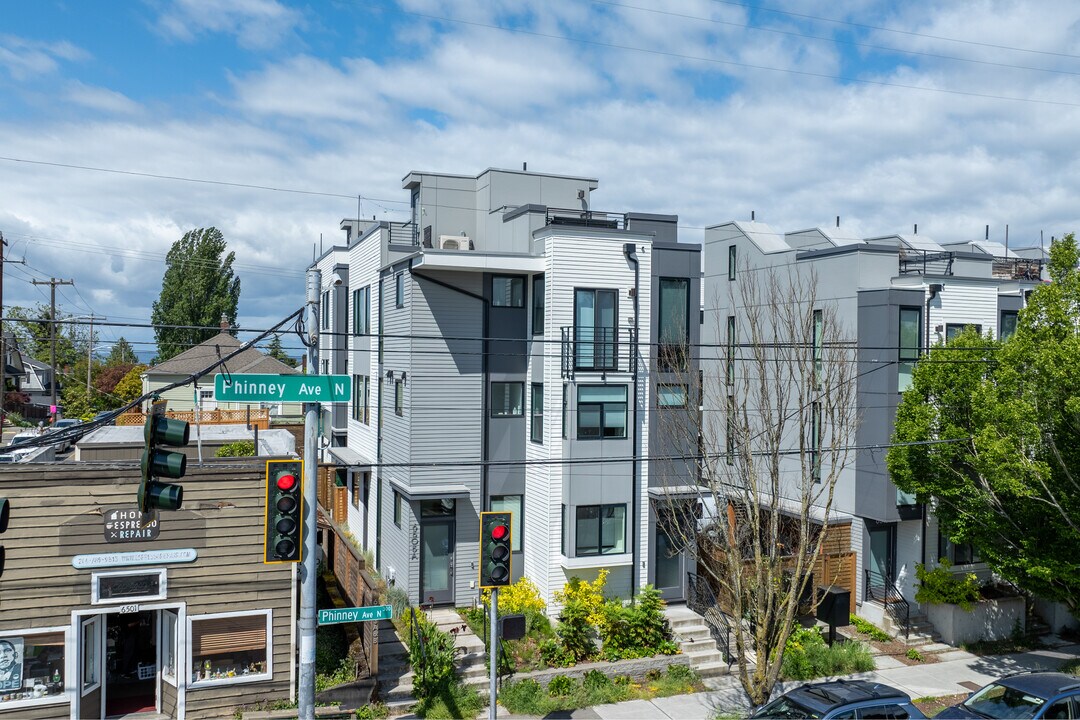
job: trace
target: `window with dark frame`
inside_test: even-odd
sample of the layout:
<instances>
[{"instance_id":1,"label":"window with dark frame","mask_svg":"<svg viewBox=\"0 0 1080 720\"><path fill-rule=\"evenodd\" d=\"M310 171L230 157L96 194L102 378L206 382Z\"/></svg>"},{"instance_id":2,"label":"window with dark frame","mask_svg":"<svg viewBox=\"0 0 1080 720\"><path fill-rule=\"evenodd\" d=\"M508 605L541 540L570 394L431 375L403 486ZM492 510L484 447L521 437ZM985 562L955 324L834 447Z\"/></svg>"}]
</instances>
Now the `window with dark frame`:
<instances>
[{"instance_id":1,"label":"window with dark frame","mask_svg":"<svg viewBox=\"0 0 1080 720\"><path fill-rule=\"evenodd\" d=\"M394 402L395 414L399 416L403 416L404 392L404 387L403 383L400 379L395 381L395 389Z\"/></svg>"},{"instance_id":2,"label":"window with dark frame","mask_svg":"<svg viewBox=\"0 0 1080 720\"><path fill-rule=\"evenodd\" d=\"M402 525L402 496L397 490L393 490L393 522L399 529Z\"/></svg>"},{"instance_id":3,"label":"window with dark frame","mask_svg":"<svg viewBox=\"0 0 1080 720\"><path fill-rule=\"evenodd\" d=\"M1000 314L999 327L999 339L1006 340L1016 332L1018 319L1018 311L1003 310Z\"/></svg>"},{"instance_id":4,"label":"window with dark frame","mask_svg":"<svg viewBox=\"0 0 1080 720\"><path fill-rule=\"evenodd\" d=\"M511 552L522 552L523 544L522 530L523 526L523 494L511 495L491 496L491 511L512 513L511 526Z\"/></svg>"},{"instance_id":5,"label":"window with dark frame","mask_svg":"<svg viewBox=\"0 0 1080 720\"><path fill-rule=\"evenodd\" d=\"M330 329L330 316L331 312L330 301L331 294L329 290L327 290L322 293L321 305L320 309L321 315L321 329L326 330Z\"/></svg>"},{"instance_id":6,"label":"window with dark frame","mask_svg":"<svg viewBox=\"0 0 1080 720\"><path fill-rule=\"evenodd\" d=\"M354 472L350 473L351 487L351 503L353 508L360 509L361 487L362 485L361 474Z\"/></svg>"},{"instance_id":7,"label":"window with dark frame","mask_svg":"<svg viewBox=\"0 0 1080 720\"><path fill-rule=\"evenodd\" d=\"M370 386L370 376L353 375L352 411L351 415L352 419L366 424L370 424L369 406Z\"/></svg>"},{"instance_id":8,"label":"window with dark frame","mask_svg":"<svg viewBox=\"0 0 1080 720\"><path fill-rule=\"evenodd\" d=\"M658 368L664 372L686 370L689 351L689 338L690 282L688 278L659 278L658 316Z\"/></svg>"},{"instance_id":9,"label":"window with dark frame","mask_svg":"<svg viewBox=\"0 0 1080 720\"><path fill-rule=\"evenodd\" d=\"M370 333L370 286L366 286L353 291L353 335L366 335Z\"/></svg>"},{"instance_id":10,"label":"window with dark frame","mask_svg":"<svg viewBox=\"0 0 1080 720\"><path fill-rule=\"evenodd\" d=\"M524 382L492 382L490 396L490 417L522 417L524 413Z\"/></svg>"},{"instance_id":11,"label":"window with dark frame","mask_svg":"<svg viewBox=\"0 0 1080 720\"><path fill-rule=\"evenodd\" d=\"M515 276L501 276L497 275L492 277L492 307L509 307L520 308L524 307L524 278Z\"/></svg>"},{"instance_id":12,"label":"window with dark frame","mask_svg":"<svg viewBox=\"0 0 1080 720\"><path fill-rule=\"evenodd\" d=\"M545 276L541 274L532 277L532 335L544 334L545 324Z\"/></svg>"},{"instance_id":13,"label":"window with dark frame","mask_svg":"<svg viewBox=\"0 0 1080 720\"><path fill-rule=\"evenodd\" d=\"M574 356L575 368L579 370L615 370L617 361L617 291L598 289L575 289L574 322L574 335L575 349Z\"/></svg>"},{"instance_id":14,"label":"window with dark frame","mask_svg":"<svg viewBox=\"0 0 1080 720\"><path fill-rule=\"evenodd\" d=\"M543 430L544 408L543 384L533 383L531 386L531 419L530 438L532 442L543 444Z\"/></svg>"},{"instance_id":15,"label":"window with dark frame","mask_svg":"<svg viewBox=\"0 0 1080 720\"><path fill-rule=\"evenodd\" d=\"M726 433L725 439L726 443L725 452L725 458L727 465L734 465L736 445L736 405L734 396L729 395L727 402Z\"/></svg>"},{"instance_id":16,"label":"window with dark frame","mask_svg":"<svg viewBox=\"0 0 1080 720\"><path fill-rule=\"evenodd\" d=\"M400 272L395 275L395 304L397 308L403 308L405 300L404 297L404 272Z\"/></svg>"},{"instance_id":17,"label":"window with dark frame","mask_svg":"<svg viewBox=\"0 0 1080 720\"><path fill-rule=\"evenodd\" d=\"M736 320L735 316L727 316L726 333L726 348L727 352L726 365L726 382L729 386L734 384L735 380L735 361L736 341L735 337L736 325Z\"/></svg>"},{"instance_id":18,"label":"window with dark frame","mask_svg":"<svg viewBox=\"0 0 1080 720\"><path fill-rule=\"evenodd\" d=\"M815 389L820 389L823 381L823 345L824 341L823 336L824 331L823 322L823 311L819 309L814 309L812 316L813 350L813 381Z\"/></svg>"},{"instance_id":19,"label":"window with dark frame","mask_svg":"<svg viewBox=\"0 0 1080 720\"><path fill-rule=\"evenodd\" d=\"M686 408L688 405L688 388L686 384L661 383L657 385L657 406L663 408Z\"/></svg>"},{"instance_id":20,"label":"window with dark frame","mask_svg":"<svg viewBox=\"0 0 1080 720\"><path fill-rule=\"evenodd\" d=\"M922 329L921 331L922 310L918 307L899 307L898 384L898 392L905 392L911 385L914 366L920 356Z\"/></svg>"},{"instance_id":21,"label":"window with dark frame","mask_svg":"<svg viewBox=\"0 0 1080 720\"><path fill-rule=\"evenodd\" d=\"M822 432L822 419L821 414L822 410L820 402L813 402L811 407L810 430L810 463L811 475L814 482L820 484L822 481L822 461L821 454Z\"/></svg>"},{"instance_id":22,"label":"window with dark frame","mask_svg":"<svg viewBox=\"0 0 1080 720\"><path fill-rule=\"evenodd\" d=\"M980 559L972 544L968 543L954 543L944 534L939 529L938 538L938 557L947 559L953 566L964 565L968 565L980 562Z\"/></svg>"},{"instance_id":23,"label":"window with dark frame","mask_svg":"<svg viewBox=\"0 0 1080 720\"><path fill-rule=\"evenodd\" d=\"M627 437L627 387L623 385L580 385L577 392L577 439L621 439Z\"/></svg>"},{"instance_id":24,"label":"window with dark frame","mask_svg":"<svg viewBox=\"0 0 1080 720\"><path fill-rule=\"evenodd\" d=\"M728 280L733 282L736 278L737 254L737 246L733 244L728 249Z\"/></svg>"},{"instance_id":25,"label":"window with dark frame","mask_svg":"<svg viewBox=\"0 0 1080 720\"><path fill-rule=\"evenodd\" d=\"M975 323L947 323L945 329L945 341L948 342L968 328L974 328L977 333L981 335L982 333L982 325Z\"/></svg>"},{"instance_id":26,"label":"window with dark frame","mask_svg":"<svg viewBox=\"0 0 1080 720\"><path fill-rule=\"evenodd\" d=\"M575 556L580 557L626 553L626 504L605 504L580 506L575 508Z\"/></svg>"},{"instance_id":27,"label":"window with dark frame","mask_svg":"<svg viewBox=\"0 0 1080 720\"><path fill-rule=\"evenodd\" d=\"M562 439L568 439L568 425L567 421L568 405L568 384L563 382L562 389L562 412L561 423Z\"/></svg>"}]
</instances>

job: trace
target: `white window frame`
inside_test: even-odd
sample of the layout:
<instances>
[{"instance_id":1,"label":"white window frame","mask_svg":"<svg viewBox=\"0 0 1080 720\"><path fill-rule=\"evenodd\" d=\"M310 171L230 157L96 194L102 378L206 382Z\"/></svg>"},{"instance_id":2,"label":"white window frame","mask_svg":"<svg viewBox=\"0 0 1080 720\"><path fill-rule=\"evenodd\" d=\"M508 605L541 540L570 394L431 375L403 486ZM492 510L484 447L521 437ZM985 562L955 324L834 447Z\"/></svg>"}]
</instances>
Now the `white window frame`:
<instances>
[{"instance_id":1,"label":"white window frame","mask_svg":"<svg viewBox=\"0 0 1080 720\"><path fill-rule=\"evenodd\" d=\"M101 687L102 682L103 656L104 643L103 638L104 633L100 615L95 615L88 618L80 618L79 625L79 636L76 643L78 655L76 661L79 667L79 691L82 698ZM86 652L86 626L94 626L95 660L95 680L90 685L85 685L83 658Z\"/></svg>"},{"instance_id":2,"label":"white window frame","mask_svg":"<svg viewBox=\"0 0 1080 720\"><path fill-rule=\"evenodd\" d=\"M93 572L91 576L91 605L115 604L124 605L150 601L167 599L167 568L146 570L133 570L102 572ZM155 595L149 595L118 598L101 598L99 594L99 582L101 578L137 575L149 575L155 573L159 574L159 592Z\"/></svg>"},{"instance_id":3,"label":"white window frame","mask_svg":"<svg viewBox=\"0 0 1080 720\"><path fill-rule=\"evenodd\" d=\"M267 645L266 650L267 656L265 666L265 672L254 675L238 675L231 678L227 678L195 681L190 677L186 686L190 689L196 689L236 684L268 681L273 679L273 626L272 609L263 609L195 615L188 615L186 625L186 650L184 659L188 669L192 666L193 655L192 653L193 623L202 620L210 620L231 617L245 617L259 615L265 616Z\"/></svg>"},{"instance_id":4,"label":"white window frame","mask_svg":"<svg viewBox=\"0 0 1080 720\"><path fill-rule=\"evenodd\" d=\"M179 667L181 659L180 646L181 613L177 610L161 609L158 616L158 655L160 660L162 650L165 646L165 628L164 618L167 613L172 613L176 619L172 648L174 664L174 675L167 675L164 670L164 665L159 662L159 674L163 681L174 687L178 686Z\"/></svg>"},{"instance_id":5,"label":"white window frame","mask_svg":"<svg viewBox=\"0 0 1080 720\"><path fill-rule=\"evenodd\" d=\"M45 634L63 633L65 639L64 650L65 654L64 661L65 674L64 679L64 692L54 696L16 700L0 703L0 712L20 708L35 707L67 703L71 702L71 690L74 686L69 681L77 670L77 657L73 663L71 650L73 645L77 645L72 636L72 626L55 626L6 631L0 632L0 638L13 637L22 637Z\"/></svg>"}]
</instances>

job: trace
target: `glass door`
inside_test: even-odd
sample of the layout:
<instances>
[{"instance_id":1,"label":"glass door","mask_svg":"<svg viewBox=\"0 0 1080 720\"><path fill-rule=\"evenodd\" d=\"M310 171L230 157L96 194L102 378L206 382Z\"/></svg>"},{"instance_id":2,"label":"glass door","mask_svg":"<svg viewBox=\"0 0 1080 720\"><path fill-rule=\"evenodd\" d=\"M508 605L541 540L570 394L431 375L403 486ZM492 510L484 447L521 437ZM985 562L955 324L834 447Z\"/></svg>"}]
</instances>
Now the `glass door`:
<instances>
[{"instance_id":1,"label":"glass door","mask_svg":"<svg viewBox=\"0 0 1080 720\"><path fill-rule=\"evenodd\" d=\"M454 573L453 561L454 553L455 521L441 519L435 520L423 519L420 528L422 551L420 569L421 578L420 587L420 598L422 603L429 603L437 605L450 604L454 601L453 577Z\"/></svg>"},{"instance_id":2,"label":"glass door","mask_svg":"<svg viewBox=\"0 0 1080 720\"><path fill-rule=\"evenodd\" d=\"M103 696L102 677L103 669L104 625L101 615L94 615L82 620L79 624L80 629L78 642L79 696L78 717L97 720L103 717Z\"/></svg>"},{"instance_id":3,"label":"glass door","mask_svg":"<svg viewBox=\"0 0 1080 720\"><path fill-rule=\"evenodd\" d=\"M654 569L654 584L665 600L676 601L685 599L683 587L686 574L686 554L680 548L679 544L666 527L666 523L658 521L655 527L655 535L653 565Z\"/></svg>"}]
</instances>

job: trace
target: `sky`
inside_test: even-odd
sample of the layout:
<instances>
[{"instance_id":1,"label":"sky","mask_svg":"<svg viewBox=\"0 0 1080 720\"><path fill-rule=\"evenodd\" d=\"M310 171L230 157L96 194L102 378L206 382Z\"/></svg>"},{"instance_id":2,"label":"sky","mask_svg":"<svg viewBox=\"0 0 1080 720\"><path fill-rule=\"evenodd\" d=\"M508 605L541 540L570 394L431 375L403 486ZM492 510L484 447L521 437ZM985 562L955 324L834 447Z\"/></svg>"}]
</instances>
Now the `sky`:
<instances>
[{"instance_id":1,"label":"sky","mask_svg":"<svg viewBox=\"0 0 1080 720\"><path fill-rule=\"evenodd\" d=\"M410 201L401 179L413 170L475 175L490 167L599 178L591 203L598 210L678 214L681 241L701 242L705 226L754 216L783 232L821 226L864 238L917 230L944 244L989 237L1016 247L1036 245L1080 226L1080 4L1069 0L743 1L727 0L311 0L127 0L115 2L39 1L0 3L0 229L5 239L4 306L48 303L48 287L31 283L56 277L75 284L56 288L59 314L106 317L95 334L102 354L123 335L146 360L155 353L149 321L170 246L188 230L214 225L223 232L242 282L238 323L243 330L270 328L304 303L304 271L317 251L344 240L339 221L359 215L404 222ZM298 339L283 340L299 356Z\"/></svg>"}]
</instances>

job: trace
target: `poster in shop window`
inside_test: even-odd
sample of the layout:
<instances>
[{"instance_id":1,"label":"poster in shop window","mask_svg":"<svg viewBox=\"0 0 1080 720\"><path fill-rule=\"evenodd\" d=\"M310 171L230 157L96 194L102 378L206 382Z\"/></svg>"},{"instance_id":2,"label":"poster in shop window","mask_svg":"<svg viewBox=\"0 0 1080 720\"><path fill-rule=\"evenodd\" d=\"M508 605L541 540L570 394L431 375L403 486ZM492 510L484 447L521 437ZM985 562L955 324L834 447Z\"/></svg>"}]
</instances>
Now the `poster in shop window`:
<instances>
[{"instance_id":1,"label":"poster in shop window","mask_svg":"<svg viewBox=\"0 0 1080 720\"><path fill-rule=\"evenodd\" d=\"M23 639L19 637L11 637L7 638L0 638L0 691L22 690L23 660Z\"/></svg>"}]
</instances>

